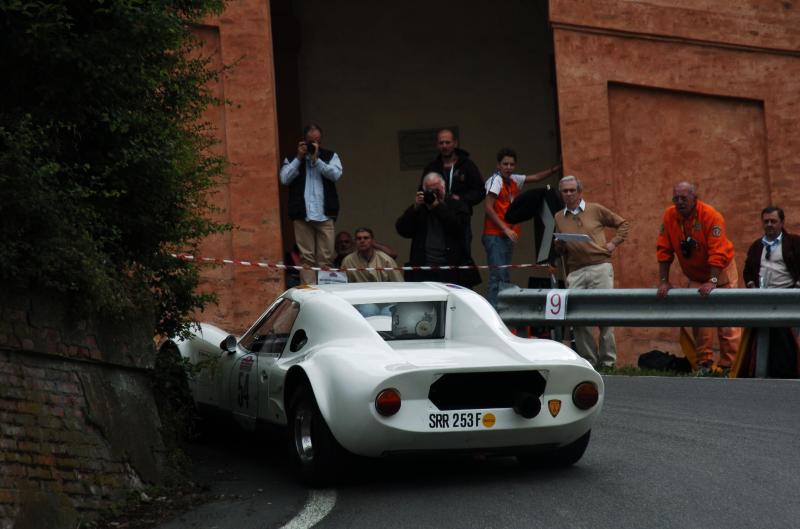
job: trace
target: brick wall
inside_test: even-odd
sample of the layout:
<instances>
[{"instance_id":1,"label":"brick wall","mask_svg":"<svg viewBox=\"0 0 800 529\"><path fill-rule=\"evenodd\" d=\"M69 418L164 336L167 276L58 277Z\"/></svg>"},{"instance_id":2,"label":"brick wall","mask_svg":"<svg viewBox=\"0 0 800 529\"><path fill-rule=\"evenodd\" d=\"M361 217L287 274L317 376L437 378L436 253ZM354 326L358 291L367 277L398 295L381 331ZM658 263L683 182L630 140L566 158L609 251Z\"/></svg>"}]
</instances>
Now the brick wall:
<instances>
[{"instance_id":1,"label":"brick wall","mask_svg":"<svg viewBox=\"0 0 800 529\"><path fill-rule=\"evenodd\" d=\"M283 260L278 173L280 164L269 1L261 0L242 0L228 3L222 15L210 18L194 31L203 44L203 52L211 58L213 68L235 65L208 87L218 96L232 103L208 108L202 119L215 125L219 151L230 163L228 170L229 179L211 197L218 208L215 219L235 226L231 231L206 238L199 251L201 256L276 263ZM207 307L198 319L212 323L231 332L242 332L284 288L283 272L273 269L227 265L203 268L201 290L215 292L219 303Z\"/></svg>"},{"instance_id":2,"label":"brick wall","mask_svg":"<svg viewBox=\"0 0 800 529\"><path fill-rule=\"evenodd\" d=\"M124 324L125 330L104 329L97 322L71 321L71 313L53 296L11 295L0 297L0 529L53 528L74 528L80 520L91 520L100 511L125 498L129 490L159 481L165 475L164 448L160 433L160 422L151 390L149 371L141 366L152 362L153 346L145 327ZM125 340L128 346L113 351L103 348ZM139 339L122 338L139 334Z\"/></svg>"},{"instance_id":3,"label":"brick wall","mask_svg":"<svg viewBox=\"0 0 800 529\"><path fill-rule=\"evenodd\" d=\"M800 199L791 192L800 168L800 114L797 110L800 86L800 12L787 2L708 0L550 0L550 14L554 32L560 126L565 172L583 178L586 200L601 203L633 222L629 238L614 254L615 284L622 288L655 288L659 279L654 244L675 183L686 179L697 185L700 198L714 206L726 218L727 232L735 247L740 277L747 247L761 235L760 209L776 203L787 211L787 230L797 232L800 228ZM639 354L654 348L679 353L677 329L626 328L616 332L620 364L635 364ZM688 283L676 264L670 273L673 285L684 286Z\"/></svg>"}]
</instances>

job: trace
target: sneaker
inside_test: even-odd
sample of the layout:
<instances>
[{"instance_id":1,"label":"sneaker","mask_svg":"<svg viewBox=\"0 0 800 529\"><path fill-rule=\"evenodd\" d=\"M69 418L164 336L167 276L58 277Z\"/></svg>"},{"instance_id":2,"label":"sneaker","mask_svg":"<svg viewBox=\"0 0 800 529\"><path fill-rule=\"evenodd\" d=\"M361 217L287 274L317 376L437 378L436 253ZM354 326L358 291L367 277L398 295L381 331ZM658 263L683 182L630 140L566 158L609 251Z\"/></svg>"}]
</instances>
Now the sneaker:
<instances>
[{"instance_id":1,"label":"sneaker","mask_svg":"<svg viewBox=\"0 0 800 529\"><path fill-rule=\"evenodd\" d=\"M616 370L614 365L612 364L602 365L604 364L600 364L595 367L595 369L601 374L614 374Z\"/></svg>"},{"instance_id":2,"label":"sneaker","mask_svg":"<svg viewBox=\"0 0 800 529\"><path fill-rule=\"evenodd\" d=\"M711 363L706 363L704 364L700 364L695 372L695 376L702 377L716 377L725 378L729 377L730 371L730 366L719 366L715 364Z\"/></svg>"},{"instance_id":3,"label":"sneaker","mask_svg":"<svg viewBox=\"0 0 800 529\"><path fill-rule=\"evenodd\" d=\"M698 365L693 374L698 377L703 377L712 376L714 367L712 363L703 363Z\"/></svg>"},{"instance_id":4,"label":"sneaker","mask_svg":"<svg viewBox=\"0 0 800 529\"><path fill-rule=\"evenodd\" d=\"M719 377L728 378L730 377L730 374L731 366L714 366L714 375Z\"/></svg>"}]
</instances>

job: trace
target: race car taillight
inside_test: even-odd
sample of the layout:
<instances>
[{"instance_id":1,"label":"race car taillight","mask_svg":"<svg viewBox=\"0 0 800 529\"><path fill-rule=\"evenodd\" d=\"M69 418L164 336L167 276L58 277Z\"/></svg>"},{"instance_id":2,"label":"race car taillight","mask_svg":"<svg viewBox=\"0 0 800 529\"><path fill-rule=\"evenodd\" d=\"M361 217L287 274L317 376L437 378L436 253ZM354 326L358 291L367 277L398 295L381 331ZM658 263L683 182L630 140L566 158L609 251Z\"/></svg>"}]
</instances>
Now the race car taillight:
<instances>
[{"instance_id":1,"label":"race car taillight","mask_svg":"<svg viewBox=\"0 0 800 529\"><path fill-rule=\"evenodd\" d=\"M401 399L399 391L393 388L389 388L382 391L378 394L375 400L375 406L376 410L379 414L387 417L395 414L401 409Z\"/></svg>"},{"instance_id":2,"label":"race car taillight","mask_svg":"<svg viewBox=\"0 0 800 529\"><path fill-rule=\"evenodd\" d=\"M573 402L578 409L586 410L594 406L599 401L599 393L596 385L592 382L587 381L579 384L573 389L572 398Z\"/></svg>"}]
</instances>

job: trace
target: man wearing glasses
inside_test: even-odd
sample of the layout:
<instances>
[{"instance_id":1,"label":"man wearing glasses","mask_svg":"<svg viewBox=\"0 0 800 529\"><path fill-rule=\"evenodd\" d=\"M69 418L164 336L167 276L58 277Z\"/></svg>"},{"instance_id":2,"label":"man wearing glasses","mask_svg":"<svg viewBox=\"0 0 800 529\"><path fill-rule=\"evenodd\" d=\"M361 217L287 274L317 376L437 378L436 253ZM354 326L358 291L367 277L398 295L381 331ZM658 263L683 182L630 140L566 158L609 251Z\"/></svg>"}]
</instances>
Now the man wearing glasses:
<instances>
[{"instance_id":1,"label":"man wearing glasses","mask_svg":"<svg viewBox=\"0 0 800 529\"><path fill-rule=\"evenodd\" d=\"M697 288L700 296L707 296L716 288L736 288L738 284L738 272L734 258L734 246L726 235L725 221L722 215L711 206L697 199L695 186L687 182L680 182L673 187L673 206L666 208L657 240L657 258L659 265L659 286L657 292L658 298L664 298L672 287L669 276L671 264L676 254L681 268L688 281L688 287ZM741 337L741 328L725 327L717 329L720 350L718 368L725 372L730 369L737 353ZM693 328L698 369L700 374L706 374L713 371L713 342L714 328Z\"/></svg>"},{"instance_id":2,"label":"man wearing glasses","mask_svg":"<svg viewBox=\"0 0 800 529\"><path fill-rule=\"evenodd\" d=\"M566 234L585 234L592 240L580 241L556 241L555 246L557 252L565 258L567 286L571 289L610 289L614 287L613 269L610 261L613 252L627 237L630 227L630 222L598 203L588 203L582 199L582 183L574 176L565 176L559 182L559 192L566 207L555 215L556 232ZM590 327L575 327L574 331L577 352L596 367L613 368L616 360L616 346L613 327L600 327L599 346L595 341ZM605 231L609 228L617 230L614 237L607 243Z\"/></svg>"}]
</instances>

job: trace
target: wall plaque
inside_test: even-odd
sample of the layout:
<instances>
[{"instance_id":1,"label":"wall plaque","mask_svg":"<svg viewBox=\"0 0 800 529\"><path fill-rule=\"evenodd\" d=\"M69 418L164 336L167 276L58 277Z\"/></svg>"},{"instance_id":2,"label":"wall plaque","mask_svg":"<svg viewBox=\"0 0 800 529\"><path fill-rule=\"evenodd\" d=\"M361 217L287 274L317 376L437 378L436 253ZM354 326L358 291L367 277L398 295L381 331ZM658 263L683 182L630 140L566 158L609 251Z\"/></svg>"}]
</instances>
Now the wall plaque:
<instances>
[{"instance_id":1,"label":"wall plaque","mask_svg":"<svg viewBox=\"0 0 800 529\"><path fill-rule=\"evenodd\" d=\"M458 127L454 126L448 127L441 127L426 129L416 129L400 131L398 133L400 164L400 170L407 170L422 169L439 154L436 146L437 132L443 128L447 128L453 131L457 139L458 137Z\"/></svg>"}]
</instances>

